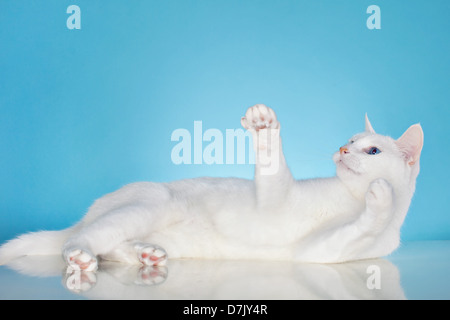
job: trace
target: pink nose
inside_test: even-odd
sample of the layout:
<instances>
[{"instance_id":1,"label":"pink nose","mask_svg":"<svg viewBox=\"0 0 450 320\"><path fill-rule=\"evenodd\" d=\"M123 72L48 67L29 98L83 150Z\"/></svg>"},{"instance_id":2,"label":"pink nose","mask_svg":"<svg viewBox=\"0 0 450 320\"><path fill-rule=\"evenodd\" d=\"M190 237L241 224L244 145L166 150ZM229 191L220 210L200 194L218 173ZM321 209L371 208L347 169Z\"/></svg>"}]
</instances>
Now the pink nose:
<instances>
[{"instance_id":1,"label":"pink nose","mask_svg":"<svg viewBox=\"0 0 450 320\"><path fill-rule=\"evenodd\" d=\"M349 152L347 148L345 147L340 147L340 154L342 155L344 153L348 153Z\"/></svg>"}]
</instances>

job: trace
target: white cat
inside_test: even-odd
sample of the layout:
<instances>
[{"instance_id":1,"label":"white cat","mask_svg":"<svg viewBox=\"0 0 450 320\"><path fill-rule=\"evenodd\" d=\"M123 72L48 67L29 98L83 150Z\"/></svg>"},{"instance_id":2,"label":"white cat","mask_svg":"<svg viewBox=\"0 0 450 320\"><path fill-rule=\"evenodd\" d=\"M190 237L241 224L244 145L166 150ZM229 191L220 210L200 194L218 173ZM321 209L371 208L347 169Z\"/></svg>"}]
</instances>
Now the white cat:
<instances>
[{"instance_id":1,"label":"white cat","mask_svg":"<svg viewBox=\"0 0 450 320\"><path fill-rule=\"evenodd\" d=\"M69 267L75 270L95 271L98 258L147 265L164 265L168 258L241 259L263 259L326 263L333 263L384 256L389 254L399 246L400 229L409 207L415 188L416 178L419 172L419 160L423 144L423 131L419 124L413 125L397 140L376 134L366 115L365 132L356 135L332 157L338 169L335 177L295 181L287 167L281 148L280 125L273 110L260 103L248 109L240 123L252 133L256 154L255 181L233 178L202 178L163 183L133 183L97 200L78 224L66 230L29 233L8 242L0 248L0 265L20 256L62 253Z\"/></svg>"}]
</instances>

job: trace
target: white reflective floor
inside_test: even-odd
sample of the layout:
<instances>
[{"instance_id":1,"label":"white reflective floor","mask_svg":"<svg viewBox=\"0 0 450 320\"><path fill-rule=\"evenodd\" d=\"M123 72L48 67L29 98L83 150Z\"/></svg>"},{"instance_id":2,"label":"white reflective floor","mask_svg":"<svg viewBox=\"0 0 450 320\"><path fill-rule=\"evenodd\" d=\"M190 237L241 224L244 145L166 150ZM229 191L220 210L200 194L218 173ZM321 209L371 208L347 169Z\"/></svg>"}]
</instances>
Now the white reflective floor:
<instances>
[{"instance_id":1,"label":"white reflective floor","mask_svg":"<svg viewBox=\"0 0 450 320\"><path fill-rule=\"evenodd\" d=\"M243 261L171 260L166 268L144 268L113 263L103 263L96 273L67 272L61 257L26 257L16 260L8 266L0 266L0 299L190 299L333 299L450 299L450 241L407 242L388 258L332 265L277 262Z\"/></svg>"}]
</instances>

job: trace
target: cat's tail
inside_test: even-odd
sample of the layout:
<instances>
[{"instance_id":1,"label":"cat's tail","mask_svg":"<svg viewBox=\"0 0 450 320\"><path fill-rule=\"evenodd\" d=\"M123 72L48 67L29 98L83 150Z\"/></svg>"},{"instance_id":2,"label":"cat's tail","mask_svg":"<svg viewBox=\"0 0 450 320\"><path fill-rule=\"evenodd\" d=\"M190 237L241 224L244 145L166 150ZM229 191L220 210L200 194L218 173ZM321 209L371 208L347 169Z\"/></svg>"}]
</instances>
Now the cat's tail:
<instances>
[{"instance_id":1,"label":"cat's tail","mask_svg":"<svg viewBox=\"0 0 450 320\"><path fill-rule=\"evenodd\" d=\"M50 255L61 254L63 244L74 231L74 227L58 231L46 231L34 232L21 235L18 237L7 242L0 247L0 265L3 265L19 257L31 255Z\"/></svg>"}]
</instances>

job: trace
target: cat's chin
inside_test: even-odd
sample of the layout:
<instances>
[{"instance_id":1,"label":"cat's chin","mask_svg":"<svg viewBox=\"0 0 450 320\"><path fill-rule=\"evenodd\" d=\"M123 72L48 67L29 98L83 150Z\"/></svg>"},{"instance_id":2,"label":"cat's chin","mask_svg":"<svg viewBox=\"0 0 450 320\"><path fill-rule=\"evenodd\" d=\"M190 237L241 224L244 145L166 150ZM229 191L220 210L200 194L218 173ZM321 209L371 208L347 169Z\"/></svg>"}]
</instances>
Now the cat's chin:
<instances>
[{"instance_id":1,"label":"cat's chin","mask_svg":"<svg viewBox=\"0 0 450 320\"><path fill-rule=\"evenodd\" d=\"M348 174L360 175L361 173L355 170L349 166L344 162L342 160L338 160L337 162L336 160L337 172L339 176L341 174L339 173Z\"/></svg>"}]
</instances>

